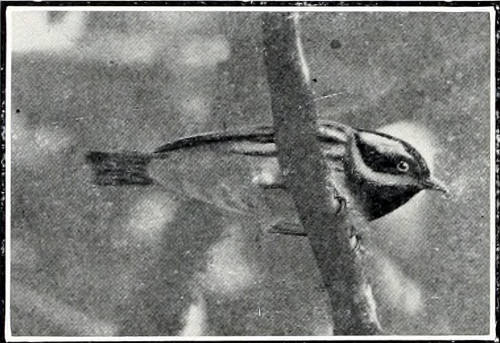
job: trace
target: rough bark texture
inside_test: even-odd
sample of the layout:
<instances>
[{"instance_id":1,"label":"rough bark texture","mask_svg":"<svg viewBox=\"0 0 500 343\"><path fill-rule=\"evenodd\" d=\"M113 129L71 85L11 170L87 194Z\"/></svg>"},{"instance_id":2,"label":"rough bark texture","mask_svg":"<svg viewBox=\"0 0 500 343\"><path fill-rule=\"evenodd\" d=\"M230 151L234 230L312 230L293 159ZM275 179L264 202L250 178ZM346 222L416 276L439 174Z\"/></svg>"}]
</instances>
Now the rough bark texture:
<instances>
[{"instance_id":1,"label":"rough bark texture","mask_svg":"<svg viewBox=\"0 0 500 343\"><path fill-rule=\"evenodd\" d=\"M316 113L312 91L309 85L307 67L302 53L300 40L297 30L297 15L289 13L264 13L263 18L264 60L266 66L270 91L279 163L285 175L285 182L295 202L300 218L308 236L326 287L330 296L333 313L334 331L335 335L368 335L380 332L370 288L364 276L358 253L350 247L348 233L350 225L347 211L343 210L333 185L328 181L328 171L316 138Z\"/></svg>"}]
</instances>

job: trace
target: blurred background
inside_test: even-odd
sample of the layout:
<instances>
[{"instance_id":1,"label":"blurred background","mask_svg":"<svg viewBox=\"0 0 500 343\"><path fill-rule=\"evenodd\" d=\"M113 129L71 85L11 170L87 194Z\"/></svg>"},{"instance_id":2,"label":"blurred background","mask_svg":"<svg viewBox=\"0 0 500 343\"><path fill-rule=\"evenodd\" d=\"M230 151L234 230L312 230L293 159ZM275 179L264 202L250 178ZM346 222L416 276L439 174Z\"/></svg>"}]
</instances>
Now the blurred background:
<instances>
[{"instance_id":1,"label":"blurred background","mask_svg":"<svg viewBox=\"0 0 500 343\"><path fill-rule=\"evenodd\" d=\"M187 335L331 335L329 303L306 238L268 236L264 234L257 218L231 215L198 201L178 200L160 187L94 187L83 155L89 150L150 150L172 139L201 131L272 122L262 56L258 15L254 13L164 12L31 12L11 13L12 47L12 126L11 311L13 335ZM369 268L380 320L388 334L489 334L489 145L490 133L489 96L489 19L487 13L305 13L301 23L303 42L316 94L321 117L397 135L415 144L431 163L434 174L445 181L452 193L447 199L435 193L422 193L393 213L373 223L368 245L372 254ZM192 172L202 176L219 162L198 157Z\"/></svg>"}]
</instances>

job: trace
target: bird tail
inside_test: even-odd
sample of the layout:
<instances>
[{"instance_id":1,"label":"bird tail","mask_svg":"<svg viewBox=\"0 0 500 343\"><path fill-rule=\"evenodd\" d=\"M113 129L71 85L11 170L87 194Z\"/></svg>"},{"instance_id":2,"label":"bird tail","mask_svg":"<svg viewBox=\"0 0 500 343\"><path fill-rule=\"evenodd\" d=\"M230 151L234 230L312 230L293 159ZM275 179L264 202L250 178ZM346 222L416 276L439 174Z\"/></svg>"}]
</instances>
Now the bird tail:
<instances>
[{"instance_id":1,"label":"bird tail","mask_svg":"<svg viewBox=\"0 0 500 343\"><path fill-rule=\"evenodd\" d=\"M93 182L97 185L110 186L133 185L149 185L155 181L149 176L147 168L153 157L149 154L144 154L133 152L121 152L111 153L105 152L91 151L86 154L86 161L91 167L93 171Z\"/></svg>"}]
</instances>

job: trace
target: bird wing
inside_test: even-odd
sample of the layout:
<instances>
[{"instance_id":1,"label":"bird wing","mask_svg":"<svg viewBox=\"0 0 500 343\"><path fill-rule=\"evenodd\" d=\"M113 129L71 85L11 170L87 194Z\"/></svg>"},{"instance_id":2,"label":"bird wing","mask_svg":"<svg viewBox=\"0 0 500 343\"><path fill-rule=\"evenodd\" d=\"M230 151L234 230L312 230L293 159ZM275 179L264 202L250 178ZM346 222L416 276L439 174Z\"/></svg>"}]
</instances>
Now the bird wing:
<instances>
[{"instance_id":1,"label":"bird wing","mask_svg":"<svg viewBox=\"0 0 500 343\"><path fill-rule=\"evenodd\" d=\"M154 159L150 168L150 174L158 183L180 195L214 205L218 208L235 213L246 214L257 213L261 215L278 204L279 212L289 212L290 199L284 191L274 141L274 131L272 126L264 125L231 130L203 133L178 139L163 145L153 152ZM345 145L345 126L331 121L319 121L318 137L325 153L335 166L337 172L341 171ZM293 206L291 212L295 212Z\"/></svg>"}]
</instances>

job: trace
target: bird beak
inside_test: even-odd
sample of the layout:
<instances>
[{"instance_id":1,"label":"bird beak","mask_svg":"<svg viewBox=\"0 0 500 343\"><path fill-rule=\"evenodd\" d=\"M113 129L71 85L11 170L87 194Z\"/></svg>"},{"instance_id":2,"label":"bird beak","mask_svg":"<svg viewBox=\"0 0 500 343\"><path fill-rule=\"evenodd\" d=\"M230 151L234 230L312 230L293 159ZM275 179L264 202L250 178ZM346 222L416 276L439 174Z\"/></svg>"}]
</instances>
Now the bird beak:
<instances>
[{"instance_id":1,"label":"bird beak","mask_svg":"<svg viewBox=\"0 0 500 343\"><path fill-rule=\"evenodd\" d=\"M432 177L428 177L430 178L423 180L422 184L424 187L426 189L438 191L447 194L449 193L449 190L444 186L443 182L439 180Z\"/></svg>"}]
</instances>

